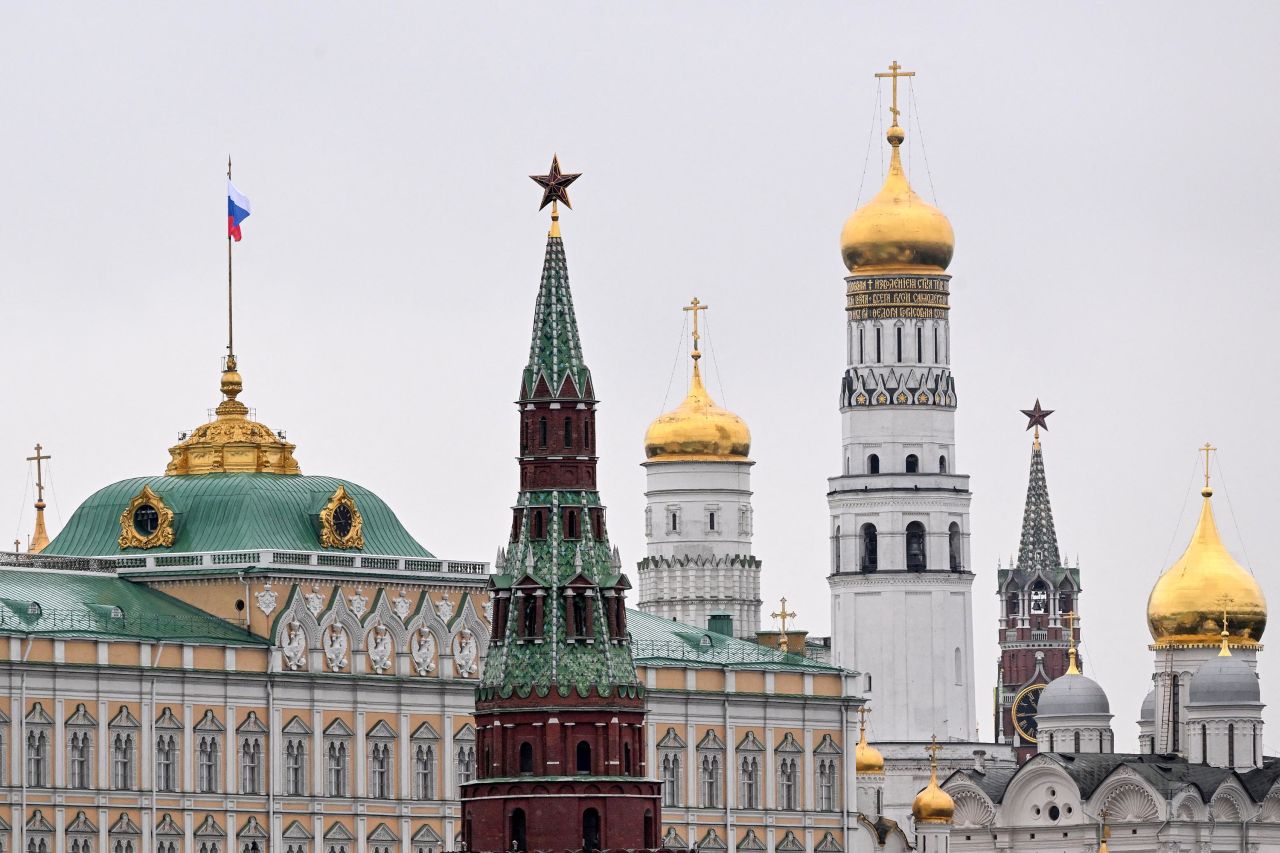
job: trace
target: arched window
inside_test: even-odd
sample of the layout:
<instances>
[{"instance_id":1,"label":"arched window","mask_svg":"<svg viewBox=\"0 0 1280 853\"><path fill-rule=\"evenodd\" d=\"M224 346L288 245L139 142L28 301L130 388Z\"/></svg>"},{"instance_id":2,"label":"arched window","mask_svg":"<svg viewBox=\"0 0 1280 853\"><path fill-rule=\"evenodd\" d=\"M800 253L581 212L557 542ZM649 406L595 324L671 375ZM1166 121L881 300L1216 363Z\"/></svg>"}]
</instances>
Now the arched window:
<instances>
[{"instance_id":1,"label":"arched window","mask_svg":"<svg viewBox=\"0 0 1280 853\"><path fill-rule=\"evenodd\" d=\"M583 447L589 449L591 446L591 421L588 419L583 421Z\"/></svg>"},{"instance_id":2,"label":"arched window","mask_svg":"<svg viewBox=\"0 0 1280 853\"><path fill-rule=\"evenodd\" d=\"M906 556L907 570L920 572L927 570L927 562L925 544L925 527L920 521L913 521L906 526Z\"/></svg>"},{"instance_id":3,"label":"arched window","mask_svg":"<svg viewBox=\"0 0 1280 853\"><path fill-rule=\"evenodd\" d=\"M878 563L877 550L877 531L875 525L870 523L865 523L861 529L862 548L861 567L862 572L873 572L877 570Z\"/></svg>"},{"instance_id":4,"label":"arched window","mask_svg":"<svg viewBox=\"0 0 1280 853\"><path fill-rule=\"evenodd\" d=\"M1071 591L1061 591L1059 594L1058 613L1063 615L1074 612L1073 597Z\"/></svg>"},{"instance_id":5,"label":"arched window","mask_svg":"<svg viewBox=\"0 0 1280 853\"><path fill-rule=\"evenodd\" d=\"M522 618L523 636L528 637L536 637L540 635L537 629L537 599L533 594L522 593Z\"/></svg>"},{"instance_id":6,"label":"arched window","mask_svg":"<svg viewBox=\"0 0 1280 853\"><path fill-rule=\"evenodd\" d=\"M1014 617L1019 615L1020 609L1020 604L1019 595L1015 592L1010 592L1006 598L1006 610L1007 616Z\"/></svg>"},{"instance_id":7,"label":"arched window","mask_svg":"<svg viewBox=\"0 0 1280 853\"><path fill-rule=\"evenodd\" d=\"M567 539L576 539L580 538L579 514L577 509L571 508L565 510L566 533L565 534Z\"/></svg>"},{"instance_id":8,"label":"arched window","mask_svg":"<svg viewBox=\"0 0 1280 853\"><path fill-rule=\"evenodd\" d=\"M653 849L658 846L656 832L656 828L652 810L646 809L643 820L643 835L644 839L643 843L646 848Z\"/></svg>"},{"instance_id":9,"label":"arched window","mask_svg":"<svg viewBox=\"0 0 1280 853\"><path fill-rule=\"evenodd\" d=\"M933 327L933 354L935 363L940 363L941 361L939 347L939 331L938 326L936 323Z\"/></svg>"},{"instance_id":10,"label":"arched window","mask_svg":"<svg viewBox=\"0 0 1280 853\"><path fill-rule=\"evenodd\" d=\"M917 333L916 337L917 357L916 359L918 363L924 363L923 352L923 331L922 327L917 327L916 331Z\"/></svg>"},{"instance_id":11,"label":"arched window","mask_svg":"<svg viewBox=\"0 0 1280 853\"><path fill-rule=\"evenodd\" d=\"M957 572L962 571L962 553L961 532L958 523L952 522L949 526L948 530L949 564L951 571Z\"/></svg>"},{"instance_id":12,"label":"arched window","mask_svg":"<svg viewBox=\"0 0 1280 853\"><path fill-rule=\"evenodd\" d=\"M954 648L954 683L961 686L963 683L962 677L963 663L962 651L959 646Z\"/></svg>"},{"instance_id":13,"label":"arched window","mask_svg":"<svg viewBox=\"0 0 1280 853\"><path fill-rule=\"evenodd\" d=\"M662 764L663 806L678 806L679 791L677 786L680 772L680 757L676 754L669 753L664 756Z\"/></svg>"},{"instance_id":14,"label":"arched window","mask_svg":"<svg viewBox=\"0 0 1280 853\"><path fill-rule=\"evenodd\" d=\"M1235 754L1235 728L1234 723L1228 724L1227 739L1228 753L1227 766L1234 769L1236 765Z\"/></svg>"},{"instance_id":15,"label":"arched window","mask_svg":"<svg viewBox=\"0 0 1280 853\"><path fill-rule=\"evenodd\" d=\"M835 529L833 540L833 569L836 574L842 571L841 559L841 528L838 524Z\"/></svg>"},{"instance_id":16,"label":"arched window","mask_svg":"<svg viewBox=\"0 0 1280 853\"><path fill-rule=\"evenodd\" d=\"M716 514L714 511L710 511L708 517L708 525L709 531L714 532L716 529Z\"/></svg>"},{"instance_id":17,"label":"arched window","mask_svg":"<svg viewBox=\"0 0 1280 853\"><path fill-rule=\"evenodd\" d=\"M539 540L545 538L545 524L542 510L534 510L532 517L532 539Z\"/></svg>"},{"instance_id":18,"label":"arched window","mask_svg":"<svg viewBox=\"0 0 1280 853\"><path fill-rule=\"evenodd\" d=\"M1030 596L1030 611L1032 615L1043 614L1047 612L1048 592L1045 583L1041 580L1037 580L1032 586Z\"/></svg>"},{"instance_id":19,"label":"arched window","mask_svg":"<svg viewBox=\"0 0 1280 853\"><path fill-rule=\"evenodd\" d=\"M896 360L900 363L903 359L903 330L901 326L897 326L895 329L896 335Z\"/></svg>"},{"instance_id":20,"label":"arched window","mask_svg":"<svg viewBox=\"0 0 1280 853\"><path fill-rule=\"evenodd\" d=\"M867 474L878 474L880 471L880 461L878 455L873 453L867 456Z\"/></svg>"},{"instance_id":21,"label":"arched window","mask_svg":"<svg viewBox=\"0 0 1280 853\"><path fill-rule=\"evenodd\" d=\"M539 420L539 442L541 448L546 448L548 441L548 423L546 417L541 417Z\"/></svg>"},{"instance_id":22,"label":"arched window","mask_svg":"<svg viewBox=\"0 0 1280 853\"><path fill-rule=\"evenodd\" d=\"M579 774L588 774L592 772L591 751L591 746L588 741L584 740L578 743L576 750L576 769Z\"/></svg>"},{"instance_id":23,"label":"arched window","mask_svg":"<svg viewBox=\"0 0 1280 853\"><path fill-rule=\"evenodd\" d=\"M1054 743L1054 735L1051 731L1048 735L1048 752L1055 752Z\"/></svg>"},{"instance_id":24,"label":"arched window","mask_svg":"<svg viewBox=\"0 0 1280 853\"><path fill-rule=\"evenodd\" d=\"M519 750L519 772L522 774L532 774L534 761L532 744L526 741L521 743Z\"/></svg>"},{"instance_id":25,"label":"arched window","mask_svg":"<svg viewBox=\"0 0 1280 853\"><path fill-rule=\"evenodd\" d=\"M779 809L792 810L796 809L797 793L796 777L797 773L795 759L783 758L779 764Z\"/></svg>"},{"instance_id":26,"label":"arched window","mask_svg":"<svg viewBox=\"0 0 1280 853\"><path fill-rule=\"evenodd\" d=\"M758 780L759 766L758 759L753 756L744 756L741 761L740 772L741 801L738 806L747 809L753 809L758 808Z\"/></svg>"},{"instance_id":27,"label":"arched window","mask_svg":"<svg viewBox=\"0 0 1280 853\"><path fill-rule=\"evenodd\" d=\"M572 595L573 636L582 637L590 636L588 625L588 602L585 594L579 592Z\"/></svg>"},{"instance_id":28,"label":"arched window","mask_svg":"<svg viewBox=\"0 0 1280 853\"><path fill-rule=\"evenodd\" d=\"M905 463L905 469L906 473L917 473L919 469L919 460L917 455L913 454L909 454L906 458Z\"/></svg>"},{"instance_id":29,"label":"arched window","mask_svg":"<svg viewBox=\"0 0 1280 853\"><path fill-rule=\"evenodd\" d=\"M1200 727L1201 751L1201 764L1208 764L1207 757L1208 748L1207 737L1207 725L1202 723Z\"/></svg>"},{"instance_id":30,"label":"arched window","mask_svg":"<svg viewBox=\"0 0 1280 853\"><path fill-rule=\"evenodd\" d=\"M1074 753L1081 753L1081 733L1078 731L1074 731Z\"/></svg>"},{"instance_id":31,"label":"arched window","mask_svg":"<svg viewBox=\"0 0 1280 853\"><path fill-rule=\"evenodd\" d=\"M859 325L858 334L858 363L861 364L865 362L864 353L864 329Z\"/></svg>"},{"instance_id":32,"label":"arched window","mask_svg":"<svg viewBox=\"0 0 1280 853\"><path fill-rule=\"evenodd\" d=\"M565 448L570 448L573 446L572 423L572 417L565 417L563 424L563 442Z\"/></svg>"},{"instance_id":33,"label":"arched window","mask_svg":"<svg viewBox=\"0 0 1280 853\"><path fill-rule=\"evenodd\" d=\"M513 851L523 851L527 850L526 826L526 816L523 809L517 808L512 811L510 818L510 838Z\"/></svg>"},{"instance_id":34,"label":"arched window","mask_svg":"<svg viewBox=\"0 0 1280 853\"><path fill-rule=\"evenodd\" d=\"M939 473L944 474L948 473L947 464L947 457L944 455L939 455L938 466Z\"/></svg>"},{"instance_id":35,"label":"arched window","mask_svg":"<svg viewBox=\"0 0 1280 853\"><path fill-rule=\"evenodd\" d=\"M600 849L600 819L599 812L594 808L589 808L583 811L582 820L582 850L586 853Z\"/></svg>"},{"instance_id":36,"label":"arched window","mask_svg":"<svg viewBox=\"0 0 1280 853\"><path fill-rule=\"evenodd\" d=\"M631 747L629 743L623 743L623 773L628 776L632 774L632 760Z\"/></svg>"},{"instance_id":37,"label":"arched window","mask_svg":"<svg viewBox=\"0 0 1280 853\"><path fill-rule=\"evenodd\" d=\"M1170 680L1170 711L1172 751L1177 752L1181 749L1180 736L1181 723L1180 714L1180 676L1175 673Z\"/></svg>"},{"instance_id":38,"label":"arched window","mask_svg":"<svg viewBox=\"0 0 1280 853\"><path fill-rule=\"evenodd\" d=\"M875 343L876 355L876 362L878 363L882 362L882 329L879 327L876 328L876 339Z\"/></svg>"}]
</instances>

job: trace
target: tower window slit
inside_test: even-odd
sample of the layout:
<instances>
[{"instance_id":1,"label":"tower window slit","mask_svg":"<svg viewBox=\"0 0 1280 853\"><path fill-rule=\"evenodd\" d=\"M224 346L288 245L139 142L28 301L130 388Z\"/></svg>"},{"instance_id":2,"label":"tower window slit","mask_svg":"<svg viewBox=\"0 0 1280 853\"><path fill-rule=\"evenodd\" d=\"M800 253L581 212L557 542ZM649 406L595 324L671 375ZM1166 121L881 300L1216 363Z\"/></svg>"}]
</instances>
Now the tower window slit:
<instances>
[{"instance_id":1,"label":"tower window slit","mask_svg":"<svg viewBox=\"0 0 1280 853\"><path fill-rule=\"evenodd\" d=\"M548 425L546 417L539 418L539 444L541 448L546 448L548 441Z\"/></svg>"},{"instance_id":2,"label":"tower window slit","mask_svg":"<svg viewBox=\"0 0 1280 853\"><path fill-rule=\"evenodd\" d=\"M563 424L563 442L565 449L573 447L572 422L571 417L565 417Z\"/></svg>"},{"instance_id":3,"label":"tower window slit","mask_svg":"<svg viewBox=\"0 0 1280 853\"><path fill-rule=\"evenodd\" d=\"M917 363L924 363L923 352L923 328L917 327L916 331L917 333L916 337L917 351Z\"/></svg>"},{"instance_id":4,"label":"tower window slit","mask_svg":"<svg viewBox=\"0 0 1280 853\"><path fill-rule=\"evenodd\" d=\"M876 339L875 343L876 355L876 362L878 363L882 362L882 329L878 327L876 329Z\"/></svg>"},{"instance_id":5,"label":"tower window slit","mask_svg":"<svg viewBox=\"0 0 1280 853\"><path fill-rule=\"evenodd\" d=\"M940 363L941 363L939 348L939 337L938 326L934 324L933 331L933 345L934 361Z\"/></svg>"},{"instance_id":6,"label":"tower window slit","mask_svg":"<svg viewBox=\"0 0 1280 853\"><path fill-rule=\"evenodd\" d=\"M895 330L896 334L896 359L899 363L903 360L903 356L902 327L898 326Z\"/></svg>"},{"instance_id":7,"label":"tower window slit","mask_svg":"<svg viewBox=\"0 0 1280 853\"><path fill-rule=\"evenodd\" d=\"M858 333L858 363L860 364L864 362L864 329L859 326Z\"/></svg>"}]
</instances>

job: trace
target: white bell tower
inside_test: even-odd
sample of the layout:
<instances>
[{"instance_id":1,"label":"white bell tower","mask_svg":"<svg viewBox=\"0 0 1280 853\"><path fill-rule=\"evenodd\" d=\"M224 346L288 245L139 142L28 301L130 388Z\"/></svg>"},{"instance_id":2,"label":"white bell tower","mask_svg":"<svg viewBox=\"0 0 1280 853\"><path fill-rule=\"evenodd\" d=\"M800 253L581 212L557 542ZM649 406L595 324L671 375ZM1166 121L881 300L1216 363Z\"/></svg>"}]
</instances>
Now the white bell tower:
<instances>
[{"instance_id":1,"label":"white bell tower","mask_svg":"<svg viewBox=\"0 0 1280 853\"><path fill-rule=\"evenodd\" d=\"M898 151L906 135L897 122L897 79L910 75L894 63L883 77L893 80L893 124L886 135L892 150L887 179L877 195L848 219L842 233L842 254L847 267L847 361L839 396L842 419L842 471L829 480L831 554L829 584L832 594L832 663L864 673L863 693L877 711L876 742L928 742L935 733L941 740L971 741L975 736L975 710L968 476L960 473L954 435L956 388L950 365L949 280L945 270L953 255L954 237L948 218L912 191Z\"/></svg>"}]
</instances>

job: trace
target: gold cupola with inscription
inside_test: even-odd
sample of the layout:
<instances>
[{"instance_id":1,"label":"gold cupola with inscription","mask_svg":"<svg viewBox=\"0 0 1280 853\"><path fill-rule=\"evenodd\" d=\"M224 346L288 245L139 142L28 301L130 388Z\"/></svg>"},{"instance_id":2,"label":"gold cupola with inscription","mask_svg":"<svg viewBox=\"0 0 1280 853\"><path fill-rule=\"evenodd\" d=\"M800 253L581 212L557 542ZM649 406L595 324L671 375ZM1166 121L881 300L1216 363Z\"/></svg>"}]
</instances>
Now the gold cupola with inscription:
<instances>
[{"instance_id":1,"label":"gold cupola with inscription","mask_svg":"<svg viewBox=\"0 0 1280 853\"><path fill-rule=\"evenodd\" d=\"M1198 524L1184 553L1157 581L1149 596L1147 615L1150 632L1157 648L1180 646L1216 646L1223 642L1232 647L1256 647L1266 627L1267 607L1262 589L1252 574L1235 560L1222 542L1217 529L1211 503L1213 492L1209 485L1209 454L1214 448L1206 444L1202 450L1205 454L1205 485L1202 491L1203 503Z\"/></svg>"},{"instance_id":2,"label":"gold cupola with inscription","mask_svg":"<svg viewBox=\"0 0 1280 853\"><path fill-rule=\"evenodd\" d=\"M924 201L912 188L902 164L900 147L905 139L905 131L898 125L897 88L898 78L914 76L914 72L903 72L895 60L888 71L875 76L892 79L893 97L891 111L893 122L886 135L892 150L889 168L883 186L875 197L855 211L844 224L841 236L841 251L846 266L853 275L901 272L935 274L945 271L953 256L955 242L953 229L947 217L937 208Z\"/></svg>"},{"instance_id":3,"label":"gold cupola with inscription","mask_svg":"<svg viewBox=\"0 0 1280 853\"><path fill-rule=\"evenodd\" d=\"M751 438L747 424L737 415L716 405L707 391L701 377L699 363L702 354L699 349L698 312L707 308L696 297L684 310L693 312L692 376L687 396L677 408L660 416L651 423L646 432L644 443L646 462L685 461L747 461Z\"/></svg>"},{"instance_id":4,"label":"gold cupola with inscription","mask_svg":"<svg viewBox=\"0 0 1280 853\"><path fill-rule=\"evenodd\" d=\"M216 419L194 429L177 444L169 449L171 459L165 471L166 475L194 475L216 473L253 473L300 474L300 467L292 455L296 447L270 428L249 418L250 409L237 399L243 388L243 381L234 355L228 355L219 387L224 398L215 411Z\"/></svg>"}]
</instances>

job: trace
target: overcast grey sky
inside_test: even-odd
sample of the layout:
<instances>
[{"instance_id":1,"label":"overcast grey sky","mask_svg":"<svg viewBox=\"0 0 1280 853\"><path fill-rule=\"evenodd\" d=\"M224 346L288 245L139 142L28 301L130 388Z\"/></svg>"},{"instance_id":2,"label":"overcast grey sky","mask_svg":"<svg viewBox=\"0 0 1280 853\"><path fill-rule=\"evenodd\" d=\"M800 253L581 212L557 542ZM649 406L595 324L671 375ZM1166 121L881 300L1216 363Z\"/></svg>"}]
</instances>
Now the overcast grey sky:
<instances>
[{"instance_id":1,"label":"overcast grey sky","mask_svg":"<svg viewBox=\"0 0 1280 853\"><path fill-rule=\"evenodd\" d=\"M757 530L767 614L783 594L815 635L828 630L826 477L838 472L844 281L837 239L844 218L879 186L883 147L873 74L895 58L911 70L934 196L916 132L909 135L914 186L948 213L956 231L951 348L959 389L957 469L972 476L976 657L983 738L990 737L996 627L995 567L1017 548L1030 445L1019 411L1038 397L1054 414L1043 445L1061 545L1081 562L1088 669L1110 693L1120 747L1131 749L1152 666L1144 615L1148 589L1185 544L1196 514L1195 449L1207 439L1221 447L1220 528L1279 604L1274 387L1276 284L1278 15L1274 4L1100 3L267 4L224 3L7 4L0 60L5 205L0 206L0 277L4 290L8 415L0 420L0 492L15 536L31 526L25 457L38 439L54 454L54 530L89 492L118 478L163 472L169 445L214 405L225 330L224 159L255 206L237 250L237 341L248 404L295 443L304 472L344 476L378 491L426 546L442 557L490 560L504 540L516 488L516 396L548 226L531 175L558 153L566 170L584 172L562 223L585 350L600 398L601 488L627 565L644 556L642 437L648 422L683 394L684 360L667 397L686 301L695 294L710 305L711 392L751 424ZM1280 666L1261 656L1268 723L1280 723Z\"/></svg>"}]
</instances>

